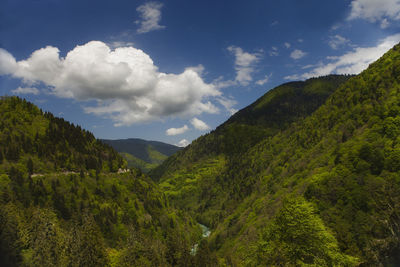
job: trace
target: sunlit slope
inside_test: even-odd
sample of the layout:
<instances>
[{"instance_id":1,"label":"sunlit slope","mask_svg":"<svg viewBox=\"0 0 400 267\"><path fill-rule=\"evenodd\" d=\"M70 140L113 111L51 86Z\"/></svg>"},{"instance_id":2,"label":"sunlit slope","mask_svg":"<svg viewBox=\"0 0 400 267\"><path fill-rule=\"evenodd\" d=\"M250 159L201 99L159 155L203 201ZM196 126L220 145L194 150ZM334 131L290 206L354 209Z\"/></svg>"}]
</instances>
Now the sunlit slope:
<instances>
[{"instance_id":1,"label":"sunlit slope","mask_svg":"<svg viewBox=\"0 0 400 267\"><path fill-rule=\"evenodd\" d=\"M271 233L283 212L292 207L282 206L284 199L298 199L293 203L311 203L310 212L321 219L328 231L333 233L341 252L352 256L365 266L373 266L393 264L398 266L400 251L400 229L399 224L400 198L400 47L399 44L359 75L352 78L336 90L320 108L309 117L270 138L264 140L252 148L244 155L237 169L243 169L244 175L236 173L234 181L248 186L251 195L245 198L237 210L218 225L212 236L212 245L221 255L241 264L250 259L264 259L267 254L273 261L278 257L266 248L274 245L276 250L282 249L287 243L282 232ZM283 262L293 264L292 259L286 252L280 257ZM312 255L306 263L317 263L318 255ZM249 246L254 248L251 252Z\"/></svg>"},{"instance_id":2,"label":"sunlit slope","mask_svg":"<svg viewBox=\"0 0 400 267\"><path fill-rule=\"evenodd\" d=\"M122 158L115 150L94 138L93 134L49 113L45 113L31 103L16 97L4 97L0 101L0 266L186 266L190 266L193 260L190 251L193 245L201 237L201 231L196 222L182 212L171 207L158 185L140 171L134 169L120 173L125 164Z\"/></svg>"},{"instance_id":3,"label":"sunlit slope","mask_svg":"<svg viewBox=\"0 0 400 267\"><path fill-rule=\"evenodd\" d=\"M251 163L243 168L237 168L245 161L243 157L248 149L263 140L269 138L290 126L293 122L301 120L318 108L337 87L349 78L348 76L333 75L309 80L302 82L292 82L277 87L271 90L253 104L236 113L226 122L210 133L199 138L186 148L166 160L162 165L151 172L152 179L159 180L161 186L174 204L188 211L200 221L208 225L213 226L235 209L243 198L251 193L251 184L240 177L246 177L255 170L248 167Z\"/></svg>"}]
</instances>

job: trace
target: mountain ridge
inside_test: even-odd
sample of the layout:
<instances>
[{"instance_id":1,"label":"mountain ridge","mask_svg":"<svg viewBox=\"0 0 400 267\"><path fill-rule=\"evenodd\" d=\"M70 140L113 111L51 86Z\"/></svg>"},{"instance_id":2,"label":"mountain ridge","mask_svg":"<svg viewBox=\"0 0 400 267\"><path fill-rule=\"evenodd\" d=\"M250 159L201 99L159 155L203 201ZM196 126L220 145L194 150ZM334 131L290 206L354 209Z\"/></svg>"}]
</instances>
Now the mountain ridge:
<instances>
[{"instance_id":1,"label":"mountain ridge","mask_svg":"<svg viewBox=\"0 0 400 267\"><path fill-rule=\"evenodd\" d=\"M126 139L117 139L113 140L107 139L101 139L102 142L107 144L111 146L123 156L128 163L128 167L135 167L147 172L161 164L165 159L183 148L166 143L158 141L150 141L142 139L136 138L128 138Z\"/></svg>"}]
</instances>

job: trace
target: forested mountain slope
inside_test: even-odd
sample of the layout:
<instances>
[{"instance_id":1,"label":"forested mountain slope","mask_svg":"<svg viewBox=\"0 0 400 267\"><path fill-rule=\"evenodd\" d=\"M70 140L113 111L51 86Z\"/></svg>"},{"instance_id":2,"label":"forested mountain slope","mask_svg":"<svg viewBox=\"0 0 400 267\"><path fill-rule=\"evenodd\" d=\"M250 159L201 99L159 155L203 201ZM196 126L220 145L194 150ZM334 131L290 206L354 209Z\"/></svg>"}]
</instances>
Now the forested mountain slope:
<instances>
[{"instance_id":1,"label":"forested mountain slope","mask_svg":"<svg viewBox=\"0 0 400 267\"><path fill-rule=\"evenodd\" d=\"M242 165L244 161L243 156L247 150L259 142L287 128L291 123L302 119L316 110L339 85L348 80L349 76L332 75L324 77L310 79L304 82L292 82L276 87L267 93L253 104L238 112L214 131L196 140L186 148L169 158L160 166L150 173L153 179L160 181L160 185L175 205L188 211L202 223L214 227L226 216L236 208L243 198L251 193L251 188L245 180L235 178L246 176L250 168Z\"/></svg>"},{"instance_id":2,"label":"forested mountain slope","mask_svg":"<svg viewBox=\"0 0 400 267\"><path fill-rule=\"evenodd\" d=\"M292 123L309 115L325 102L328 96L340 85L347 80L351 76L343 75L331 75L323 77L310 79L306 81L290 82L279 86L269 91L254 103L236 113L227 121L208 134L199 138L183 150L171 157L159 167L152 171L151 175L153 179L158 180L167 173L180 168L197 161L203 158L207 158L211 155L226 154L230 156L242 153L267 136L271 136L286 128Z\"/></svg>"},{"instance_id":3,"label":"forested mountain slope","mask_svg":"<svg viewBox=\"0 0 400 267\"><path fill-rule=\"evenodd\" d=\"M26 163L29 159L34 163L31 172L44 172L60 170L72 170L79 171L83 169L89 170L90 169L101 171L114 171L123 166L123 160L115 150L99 141L91 133L60 118L54 117L51 113L43 112L37 107L31 103L16 97L1 97L0 102L0 164L4 161L6 165L10 162L15 162Z\"/></svg>"},{"instance_id":4,"label":"forested mountain slope","mask_svg":"<svg viewBox=\"0 0 400 267\"><path fill-rule=\"evenodd\" d=\"M243 164L237 167L247 169L246 175L236 175L233 181L248 184L252 192L251 196L246 198L237 210L218 226L212 237L212 246L224 257L239 265L245 262L257 265L266 262L272 265L280 262L292 264L300 259L305 263L316 263L329 266L338 259L332 256L338 252L353 256L345 265L361 264L363 266L398 265L400 252L400 228L399 224L400 196L400 46L399 44L359 75L351 79L339 88L312 116L280 133L254 146L244 157ZM333 233L332 245L337 242L337 248L332 251L321 236L310 240L309 229L300 227L306 222L305 217L315 221L314 227L322 222L327 233ZM251 243L255 249L250 253L248 248ZM325 252L313 248L326 248ZM292 242L297 239L308 242ZM263 233L259 238L260 228Z\"/></svg>"},{"instance_id":5,"label":"forested mountain slope","mask_svg":"<svg viewBox=\"0 0 400 267\"><path fill-rule=\"evenodd\" d=\"M127 162L129 167L135 167L147 172L161 164L165 160L170 156L182 149L182 148L169 144L161 142L155 141L149 141L141 139L133 138L127 139L120 139L114 140L102 139L101 141L111 146L120 153Z\"/></svg>"},{"instance_id":6,"label":"forested mountain slope","mask_svg":"<svg viewBox=\"0 0 400 267\"><path fill-rule=\"evenodd\" d=\"M192 265L196 259L190 255L191 246L200 238L201 232L197 224L183 213L170 207L164 195L157 185L135 168L122 174L117 172L125 163L115 150L94 138L92 134L49 113L44 113L31 103L16 97L5 97L0 100L0 258L0 266L186 266Z\"/></svg>"},{"instance_id":7,"label":"forested mountain slope","mask_svg":"<svg viewBox=\"0 0 400 267\"><path fill-rule=\"evenodd\" d=\"M400 264L400 141L400 46L397 45L362 73L341 84L322 106L303 120L299 117L291 124L274 131L268 129L251 143L254 134L249 126L242 134L238 129L229 133L225 129L236 120L250 118L248 125L262 125L253 112L258 103L272 102L260 100L248 108L245 115L238 114L224 125L225 134L221 135L221 129L198 139L190 146L169 159L155 172L167 194L177 205L191 212L214 228L211 238L210 246L226 264L236 266L247 265L276 266L311 264L318 266L351 266L358 265L367 266L396 265ZM245 140L245 145L235 149L235 142L229 143L224 141L224 140ZM267 128L257 127L256 133L260 133ZM213 143L214 150L207 143Z\"/></svg>"}]
</instances>

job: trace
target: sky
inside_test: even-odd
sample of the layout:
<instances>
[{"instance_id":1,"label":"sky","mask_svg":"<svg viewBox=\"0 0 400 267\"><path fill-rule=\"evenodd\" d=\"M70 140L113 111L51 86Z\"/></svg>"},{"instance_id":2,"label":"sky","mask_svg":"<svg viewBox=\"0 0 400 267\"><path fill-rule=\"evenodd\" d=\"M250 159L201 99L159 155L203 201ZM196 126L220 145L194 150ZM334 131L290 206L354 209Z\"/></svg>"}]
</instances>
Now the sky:
<instances>
[{"instance_id":1,"label":"sky","mask_svg":"<svg viewBox=\"0 0 400 267\"><path fill-rule=\"evenodd\" d=\"M286 82L331 74L358 74L400 41L400 0L288 0L274 1L256 0L248 1L170 0L166 1L106 0L1 0L0 5L0 95L17 95L34 103L41 108L93 132L97 138L109 139L138 138L161 141L182 146L211 131L237 111L252 103L271 89Z\"/></svg>"}]
</instances>

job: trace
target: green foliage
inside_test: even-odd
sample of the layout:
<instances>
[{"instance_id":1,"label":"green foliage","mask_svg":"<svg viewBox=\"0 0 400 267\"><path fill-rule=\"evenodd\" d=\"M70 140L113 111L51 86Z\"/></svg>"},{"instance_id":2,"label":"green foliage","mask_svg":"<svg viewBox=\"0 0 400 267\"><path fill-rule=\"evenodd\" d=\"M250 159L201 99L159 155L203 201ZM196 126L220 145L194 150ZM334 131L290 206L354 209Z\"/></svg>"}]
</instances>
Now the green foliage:
<instances>
[{"instance_id":1,"label":"green foliage","mask_svg":"<svg viewBox=\"0 0 400 267\"><path fill-rule=\"evenodd\" d=\"M117 171L119 167L123 167L123 159L109 146L102 143L94 138L93 134L60 118L54 117L50 112L43 112L31 103L17 97L2 97L0 100L0 145L0 154L4 155L6 165L18 162L25 162L26 166L31 174L35 171L62 170L73 170L77 171L81 169L87 170L91 169L109 171ZM0 164L4 160L1 155Z\"/></svg>"},{"instance_id":2,"label":"green foliage","mask_svg":"<svg viewBox=\"0 0 400 267\"><path fill-rule=\"evenodd\" d=\"M123 160L115 150L99 141L90 133L48 113L44 113L32 104L16 97L8 97L0 99L0 151L6 155L0 165L0 266L105 266L112 265L137 266L173 266L186 260L191 261L190 248L201 236L199 227L184 213L171 208L164 195L156 184L139 170L127 170L123 173L117 173L118 169L125 166Z\"/></svg>"},{"instance_id":3,"label":"green foliage","mask_svg":"<svg viewBox=\"0 0 400 267\"><path fill-rule=\"evenodd\" d=\"M148 163L128 153L122 152L121 155L127 162L127 166L131 168L138 168L145 172L146 173L150 171L152 169L158 166L158 164L156 163Z\"/></svg>"},{"instance_id":4,"label":"green foliage","mask_svg":"<svg viewBox=\"0 0 400 267\"><path fill-rule=\"evenodd\" d=\"M210 238L210 247L228 264L241 266L249 255L248 247L257 245L259 233L273 220L277 218L283 200L287 194L302 196L316 207L310 216L320 222L326 234L331 231L336 240L328 238L327 244L336 244L333 251L339 255L350 255L366 266L400 264L400 228L398 223L400 211L399 155L400 87L400 46L399 44L358 76L350 77L333 76L316 78L305 82L289 83L276 88L248 107L240 111L213 132L198 139L185 149L168 159L150 175L162 184L169 191L180 195L194 176L198 182L192 185L191 192L198 192L200 187L217 188L219 194L189 195L178 202L170 195L173 205L185 203L184 208L188 210L198 202L197 218L203 218L205 214L213 214L215 219L209 225L214 229ZM214 179L205 179L198 166L216 157L224 158L225 166L214 173ZM282 238L271 234L270 238L278 248ZM189 178L186 185L175 181L183 181L182 175ZM329 265L329 259L324 257L325 264Z\"/></svg>"},{"instance_id":5,"label":"green foliage","mask_svg":"<svg viewBox=\"0 0 400 267\"><path fill-rule=\"evenodd\" d=\"M255 265L260 266L356 266L358 262L355 258L342 254L339 249L338 244L334 236L327 230L322 221L315 212L313 206L300 198L284 201L283 206L275 216L264 231L258 245Z\"/></svg>"},{"instance_id":6,"label":"green foliage","mask_svg":"<svg viewBox=\"0 0 400 267\"><path fill-rule=\"evenodd\" d=\"M183 260L182 255L188 255L190 247L198 239L200 234L191 219L182 213L177 214L175 210L169 207L164 195L152 181L138 172L132 171L125 174L101 173L81 176L77 173L52 173L23 179L18 183L14 183L16 172L8 175L1 175L0 186L3 199L0 205L0 218L2 242L0 248L2 254L1 263L9 265L46 266L105 266L114 261L126 266L148 265L157 266L168 266ZM118 256L111 257L111 248ZM187 260L192 260L187 256Z\"/></svg>"},{"instance_id":7,"label":"green foliage","mask_svg":"<svg viewBox=\"0 0 400 267\"><path fill-rule=\"evenodd\" d=\"M217 181L219 174L224 172L227 162L223 156L212 158L198 162L187 168L177 171L172 175L166 179L163 179L159 185L171 202L173 202L177 208L183 209L186 211L199 221L208 225L214 225L217 221L218 218L217 213L223 211L222 207L216 212L204 213L205 206L222 204L220 201L227 197L223 192L223 188L220 187ZM206 199L209 201L198 201L201 199Z\"/></svg>"}]
</instances>

